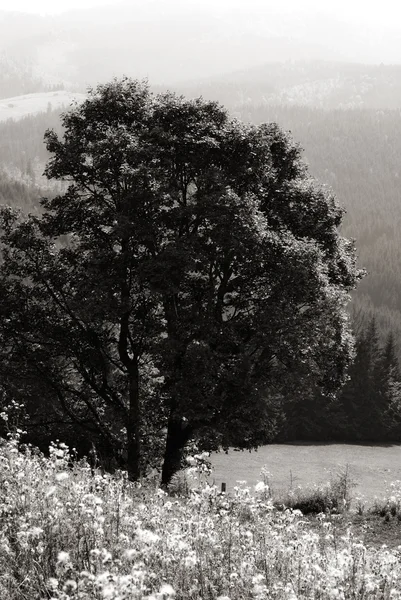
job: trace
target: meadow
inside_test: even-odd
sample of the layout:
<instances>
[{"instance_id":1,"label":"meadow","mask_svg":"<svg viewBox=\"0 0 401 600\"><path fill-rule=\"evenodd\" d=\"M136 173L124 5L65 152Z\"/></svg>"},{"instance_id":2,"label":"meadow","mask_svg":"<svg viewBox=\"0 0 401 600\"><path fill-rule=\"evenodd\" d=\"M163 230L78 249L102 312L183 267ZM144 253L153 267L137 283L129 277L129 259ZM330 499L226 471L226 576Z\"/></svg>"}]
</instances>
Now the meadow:
<instances>
[{"instance_id":1,"label":"meadow","mask_svg":"<svg viewBox=\"0 0 401 600\"><path fill-rule=\"evenodd\" d=\"M167 493L150 481L134 484L128 482L124 473L106 474L92 470L84 461L72 462L67 446L53 445L47 458L32 449L19 450L17 438L0 444L0 600L7 600L195 600L254 600L401 599L401 546L391 548L366 544L350 525L338 530L329 514L318 514L313 523L297 510L278 508L274 505L268 484L260 480L252 489L240 484L224 495L206 482L204 457L191 457L192 477L198 479L197 486L183 494ZM394 508L394 522L399 524L401 511L401 482L391 488L391 498L382 491L382 504Z\"/></svg>"},{"instance_id":2,"label":"meadow","mask_svg":"<svg viewBox=\"0 0 401 600\"><path fill-rule=\"evenodd\" d=\"M239 452L231 451L227 454L222 452L212 455L213 474L211 479L218 486L225 481L228 491L234 487L237 481L246 481L251 487L259 480L262 468L269 472L269 482L276 495L284 495L299 486L303 487L316 483L323 483L336 476L337 473L347 469L350 480L354 483L353 496L363 496L367 504L372 505L376 496L380 498L390 481L401 480L401 446L392 444L384 445L317 443L295 443L293 444L274 444L260 448L255 452Z\"/></svg>"},{"instance_id":3,"label":"meadow","mask_svg":"<svg viewBox=\"0 0 401 600\"><path fill-rule=\"evenodd\" d=\"M32 93L3 99L0 100L0 122L12 119L16 121L28 116L46 112L50 103L52 110L61 109L70 105L74 101L82 102L86 96L81 93L74 93L62 90L61 91Z\"/></svg>"}]
</instances>

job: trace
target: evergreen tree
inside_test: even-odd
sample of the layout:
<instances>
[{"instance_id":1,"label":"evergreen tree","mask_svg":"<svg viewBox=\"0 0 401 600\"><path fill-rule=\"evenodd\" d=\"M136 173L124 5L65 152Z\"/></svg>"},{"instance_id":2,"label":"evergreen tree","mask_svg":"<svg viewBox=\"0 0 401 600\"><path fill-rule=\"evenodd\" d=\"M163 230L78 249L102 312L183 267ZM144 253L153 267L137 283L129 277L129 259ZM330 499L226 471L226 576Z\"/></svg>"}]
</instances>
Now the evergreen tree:
<instances>
[{"instance_id":1,"label":"evergreen tree","mask_svg":"<svg viewBox=\"0 0 401 600\"><path fill-rule=\"evenodd\" d=\"M396 346L393 335L390 331L388 335L376 365L375 376L377 406L380 414L380 426L383 438L394 440L399 439L400 435L401 415L401 381L399 363Z\"/></svg>"},{"instance_id":2,"label":"evergreen tree","mask_svg":"<svg viewBox=\"0 0 401 600\"><path fill-rule=\"evenodd\" d=\"M380 412L377 402L376 367L380 354L379 341L375 319L373 318L357 338L355 350L355 359L348 372L349 379L341 392L340 399L344 414L343 429L344 436L350 440L373 440L380 437Z\"/></svg>"}]
</instances>

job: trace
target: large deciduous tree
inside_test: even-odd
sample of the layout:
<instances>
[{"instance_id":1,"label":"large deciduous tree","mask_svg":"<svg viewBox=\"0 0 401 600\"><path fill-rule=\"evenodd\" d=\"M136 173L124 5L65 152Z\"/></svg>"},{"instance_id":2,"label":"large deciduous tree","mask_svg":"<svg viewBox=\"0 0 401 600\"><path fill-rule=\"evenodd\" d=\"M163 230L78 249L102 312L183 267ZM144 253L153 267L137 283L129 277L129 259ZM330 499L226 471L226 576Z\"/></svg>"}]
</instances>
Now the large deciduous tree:
<instances>
[{"instance_id":1,"label":"large deciduous tree","mask_svg":"<svg viewBox=\"0 0 401 600\"><path fill-rule=\"evenodd\" d=\"M126 79L97 87L83 104L72 108L63 116L64 136L60 139L52 130L46 133L47 147L52 156L46 170L46 176L67 182L66 192L43 202L43 216L23 219L6 208L2 211L1 330L4 365L17 365L26 376L26 385L39 376L61 410L79 425L103 439L126 462L130 478L137 480L156 443L163 448L162 482L166 485L180 466L184 447L194 438L207 447L224 446L254 447L267 440L273 429L277 399L287 392L296 395L333 392L342 384L353 348L344 306L358 279L353 244L337 233L343 214L331 193L318 185L309 175L294 141L275 124L252 127L232 119L218 103L186 99L170 94L153 96L145 84Z\"/></svg>"}]
</instances>

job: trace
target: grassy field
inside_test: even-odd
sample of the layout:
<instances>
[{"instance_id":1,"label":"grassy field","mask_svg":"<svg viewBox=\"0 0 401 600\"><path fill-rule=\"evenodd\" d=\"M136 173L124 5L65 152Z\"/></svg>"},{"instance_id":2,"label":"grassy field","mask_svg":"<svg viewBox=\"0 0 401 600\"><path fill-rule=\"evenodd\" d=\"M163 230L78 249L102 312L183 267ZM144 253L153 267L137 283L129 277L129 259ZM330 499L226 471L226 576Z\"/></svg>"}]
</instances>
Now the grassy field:
<instances>
[{"instance_id":1,"label":"grassy field","mask_svg":"<svg viewBox=\"0 0 401 600\"><path fill-rule=\"evenodd\" d=\"M69 106L74 99L81 103L87 97L81 93L74 93L65 91L34 93L0 100L0 122L9 119L19 120L29 115L45 112L50 103L52 109L57 109Z\"/></svg>"},{"instance_id":2,"label":"grassy field","mask_svg":"<svg viewBox=\"0 0 401 600\"><path fill-rule=\"evenodd\" d=\"M231 451L227 454L221 453L212 456L213 472L212 478L219 487L222 481L227 484L227 491L233 488L238 480L246 480L249 486L260 480L261 470L264 466L271 475L270 481L274 494L287 493L291 487L305 486L326 481L333 475L348 465L351 478L356 484L352 496L363 495L370 504L376 496L381 497L389 482L401 479L401 445L366 445L309 443L298 443L296 444L274 444L262 447L256 452L237 452Z\"/></svg>"}]
</instances>

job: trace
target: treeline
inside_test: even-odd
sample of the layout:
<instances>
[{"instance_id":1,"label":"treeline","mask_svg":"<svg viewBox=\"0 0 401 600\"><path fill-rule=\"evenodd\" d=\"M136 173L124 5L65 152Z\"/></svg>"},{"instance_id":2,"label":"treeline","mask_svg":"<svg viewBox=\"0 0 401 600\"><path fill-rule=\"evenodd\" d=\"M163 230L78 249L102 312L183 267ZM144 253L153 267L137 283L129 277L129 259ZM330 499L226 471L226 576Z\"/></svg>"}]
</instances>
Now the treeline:
<instances>
[{"instance_id":1,"label":"treeline","mask_svg":"<svg viewBox=\"0 0 401 600\"><path fill-rule=\"evenodd\" d=\"M0 55L0 99L9 98L21 95L39 92L47 92L56 91L64 88L63 84L49 84L33 74L32 66L27 62L20 62L15 60L4 53Z\"/></svg>"},{"instance_id":2,"label":"treeline","mask_svg":"<svg viewBox=\"0 0 401 600\"><path fill-rule=\"evenodd\" d=\"M29 176L34 183L34 175L31 168L36 164L40 166L40 174L43 172L44 166L49 157L43 139L46 129L54 129L60 133L61 131L59 110L47 110L49 111L36 115L28 116L16 121L10 119L0 123L0 164L3 168L6 167L21 174Z\"/></svg>"},{"instance_id":3,"label":"treeline","mask_svg":"<svg viewBox=\"0 0 401 600\"><path fill-rule=\"evenodd\" d=\"M0 171L0 205L9 205L20 208L25 212L37 212L40 208L40 198L44 195L41 189L20 181L13 180L10 176L5 173Z\"/></svg>"},{"instance_id":4,"label":"treeline","mask_svg":"<svg viewBox=\"0 0 401 600\"><path fill-rule=\"evenodd\" d=\"M401 375L397 348L394 337L391 331L382 342L374 316L370 321L360 323L361 314L353 321L356 336L355 359L349 370L349 379L338 395L330 397L314 396L301 398L297 397L283 399L281 428L277 434L277 441L299 440L326 441L369 442L379 443L388 442L401 442Z\"/></svg>"},{"instance_id":5,"label":"treeline","mask_svg":"<svg viewBox=\"0 0 401 600\"><path fill-rule=\"evenodd\" d=\"M374 316L369 322L354 323L356 332L355 359L348 373L349 379L337 395L303 394L299 387L291 394L288 389L285 394L266 397L267 414L270 420L270 429L264 443L300 441L318 441L380 443L399 443L401 439L401 373L398 356L398 348L391 332L382 343L380 336ZM11 407L10 418L12 423L17 423L26 431L25 440L45 450L53 439L59 439L76 448L79 454L86 454L109 468L116 465L112 448L95 430L88 435L86 428L64 414L61 408L48 387L41 378L30 377L30 394L26 397L21 396L16 404ZM27 382L21 379L20 391L26 390ZM5 435L6 431L2 425L0 434ZM18 381L14 385L18 396Z\"/></svg>"},{"instance_id":6,"label":"treeline","mask_svg":"<svg viewBox=\"0 0 401 600\"><path fill-rule=\"evenodd\" d=\"M209 99L217 99L232 108L242 103L252 107L259 104L286 105L291 108L295 105L329 109L343 108L398 109L401 104L401 65L369 65L321 61L289 61L285 62L268 63L259 66L229 73L220 77L194 83L177 85L177 89L182 93L195 97L200 95Z\"/></svg>"}]
</instances>

